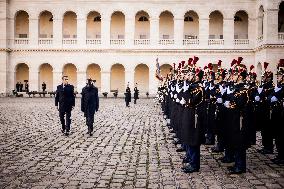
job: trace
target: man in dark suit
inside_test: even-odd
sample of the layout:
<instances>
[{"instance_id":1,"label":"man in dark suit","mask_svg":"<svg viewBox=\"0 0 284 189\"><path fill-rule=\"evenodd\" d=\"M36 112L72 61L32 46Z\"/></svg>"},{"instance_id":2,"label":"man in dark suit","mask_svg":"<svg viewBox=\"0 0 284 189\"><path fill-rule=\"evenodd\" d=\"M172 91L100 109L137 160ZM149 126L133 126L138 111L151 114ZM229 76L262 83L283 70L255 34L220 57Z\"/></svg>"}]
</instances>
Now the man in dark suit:
<instances>
[{"instance_id":1,"label":"man in dark suit","mask_svg":"<svg viewBox=\"0 0 284 189\"><path fill-rule=\"evenodd\" d=\"M131 101L131 91L129 87L129 83L128 82L125 94L125 97L126 107L130 107L129 104Z\"/></svg>"},{"instance_id":2,"label":"man in dark suit","mask_svg":"<svg viewBox=\"0 0 284 189\"><path fill-rule=\"evenodd\" d=\"M136 82L134 89L134 103L135 105L138 98L139 100L139 91L137 87L137 83Z\"/></svg>"},{"instance_id":3,"label":"man in dark suit","mask_svg":"<svg viewBox=\"0 0 284 189\"><path fill-rule=\"evenodd\" d=\"M29 86L28 81L26 81L25 86L25 92L29 92Z\"/></svg>"},{"instance_id":4,"label":"man in dark suit","mask_svg":"<svg viewBox=\"0 0 284 189\"><path fill-rule=\"evenodd\" d=\"M59 112L60 119L62 126L62 133L65 133L66 136L68 136L70 131L71 119L71 112L75 105L74 86L69 84L68 83L68 76L63 76L62 79L62 84L58 85L57 87L55 101L55 106L58 108ZM66 115L66 122L65 119L65 113Z\"/></svg>"},{"instance_id":5,"label":"man in dark suit","mask_svg":"<svg viewBox=\"0 0 284 189\"><path fill-rule=\"evenodd\" d=\"M88 128L88 130L87 135L88 133L91 137L93 134L92 135L93 130L94 116L95 112L97 112L99 108L99 101L98 92L98 88L94 86L94 84L96 81L97 80L88 79L87 85L82 89L81 107L81 111L84 112L84 117L86 117L86 124Z\"/></svg>"},{"instance_id":6,"label":"man in dark suit","mask_svg":"<svg viewBox=\"0 0 284 189\"><path fill-rule=\"evenodd\" d=\"M19 92L20 90L20 85L18 81L16 84L16 91Z\"/></svg>"},{"instance_id":7,"label":"man in dark suit","mask_svg":"<svg viewBox=\"0 0 284 189\"><path fill-rule=\"evenodd\" d=\"M20 85L20 90L18 91L22 92L23 90L23 85L20 81L19 87Z\"/></svg>"}]
</instances>

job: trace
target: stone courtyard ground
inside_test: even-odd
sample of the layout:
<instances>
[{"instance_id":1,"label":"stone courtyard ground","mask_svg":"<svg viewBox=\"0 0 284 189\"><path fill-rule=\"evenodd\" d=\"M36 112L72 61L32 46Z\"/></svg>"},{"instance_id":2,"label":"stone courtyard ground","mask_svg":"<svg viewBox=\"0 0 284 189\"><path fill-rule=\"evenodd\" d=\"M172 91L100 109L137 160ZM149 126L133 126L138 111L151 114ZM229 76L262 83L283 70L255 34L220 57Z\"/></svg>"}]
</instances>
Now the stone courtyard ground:
<instances>
[{"instance_id":1,"label":"stone courtyard ground","mask_svg":"<svg viewBox=\"0 0 284 189\"><path fill-rule=\"evenodd\" d=\"M175 188L276 188L284 188L284 166L275 165L270 161L275 155L261 155L255 151L260 148L260 138L258 133L257 145L248 150L247 165L247 173L242 175L227 175L227 165L216 160L222 155L210 153L211 146L202 146L201 157L201 168L200 173L186 174L181 171L181 158L185 154L176 152L176 147L172 142L172 135L169 131L163 118L160 109L152 99L140 99L137 105L126 108L123 99L100 99L100 110L95 116L95 132L91 138L86 134L87 130L82 112L80 112L80 99L76 98L76 107L72 114L72 125L70 137L63 136L60 130L60 124L57 110L54 106L54 98L0 98L0 188L138 188L162 188L166 189Z\"/></svg>"}]
</instances>

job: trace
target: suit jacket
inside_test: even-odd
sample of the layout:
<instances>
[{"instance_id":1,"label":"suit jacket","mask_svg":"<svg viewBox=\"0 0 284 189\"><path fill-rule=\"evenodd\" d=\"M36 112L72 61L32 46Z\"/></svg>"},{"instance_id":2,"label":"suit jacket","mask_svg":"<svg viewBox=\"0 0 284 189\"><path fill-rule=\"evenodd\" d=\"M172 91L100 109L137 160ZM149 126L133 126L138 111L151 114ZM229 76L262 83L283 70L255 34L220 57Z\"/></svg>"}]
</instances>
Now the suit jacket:
<instances>
[{"instance_id":1,"label":"suit jacket","mask_svg":"<svg viewBox=\"0 0 284 189\"><path fill-rule=\"evenodd\" d=\"M73 85L67 84L67 85L63 87L63 84L57 86L55 101L55 106L58 106L59 103L59 111L62 112L68 112L72 110L72 106L75 106L75 102L74 87Z\"/></svg>"},{"instance_id":2,"label":"suit jacket","mask_svg":"<svg viewBox=\"0 0 284 189\"><path fill-rule=\"evenodd\" d=\"M91 86L87 86L82 89L81 107L81 111L84 112L84 116L87 117L94 115L97 110L98 112L99 106L99 102L98 91L97 87L96 87L92 85Z\"/></svg>"}]
</instances>

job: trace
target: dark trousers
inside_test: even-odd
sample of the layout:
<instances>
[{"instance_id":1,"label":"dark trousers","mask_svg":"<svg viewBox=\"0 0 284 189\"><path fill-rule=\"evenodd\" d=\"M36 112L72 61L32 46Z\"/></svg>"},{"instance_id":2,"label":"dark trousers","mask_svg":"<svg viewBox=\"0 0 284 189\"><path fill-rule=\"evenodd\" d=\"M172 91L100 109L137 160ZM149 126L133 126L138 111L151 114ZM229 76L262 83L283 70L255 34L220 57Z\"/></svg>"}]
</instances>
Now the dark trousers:
<instances>
[{"instance_id":1,"label":"dark trousers","mask_svg":"<svg viewBox=\"0 0 284 189\"><path fill-rule=\"evenodd\" d=\"M233 160L234 158L234 152L231 148L227 147L225 148L224 159L229 160Z\"/></svg>"},{"instance_id":2,"label":"dark trousers","mask_svg":"<svg viewBox=\"0 0 284 189\"><path fill-rule=\"evenodd\" d=\"M200 169L200 146L187 146L187 150L186 154L188 161L189 159L190 165L191 167L198 170Z\"/></svg>"},{"instance_id":3,"label":"dark trousers","mask_svg":"<svg viewBox=\"0 0 284 189\"><path fill-rule=\"evenodd\" d=\"M86 123L88 127L88 131L91 132L93 132L93 128L94 118L94 114L90 115L89 114L86 118Z\"/></svg>"},{"instance_id":4,"label":"dark trousers","mask_svg":"<svg viewBox=\"0 0 284 189\"><path fill-rule=\"evenodd\" d=\"M67 130L65 131L68 132L70 131L71 119L71 111L67 111L69 112L59 112L60 120L62 127L63 130ZM65 118L65 113L66 115L66 121Z\"/></svg>"},{"instance_id":5,"label":"dark trousers","mask_svg":"<svg viewBox=\"0 0 284 189\"><path fill-rule=\"evenodd\" d=\"M129 101L126 101L126 105L128 108L129 104Z\"/></svg>"},{"instance_id":6,"label":"dark trousers","mask_svg":"<svg viewBox=\"0 0 284 189\"><path fill-rule=\"evenodd\" d=\"M136 104L136 100L138 99L134 99L134 104Z\"/></svg>"},{"instance_id":7,"label":"dark trousers","mask_svg":"<svg viewBox=\"0 0 284 189\"><path fill-rule=\"evenodd\" d=\"M239 148L234 151L235 161L235 167L242 170L246 170L246 149L244 148Z\"/></svg>"},{"instance_id":8,"label":"dark trousers","mask_svg":"<svg viewBox=\"0 0 284 189\"><path fill-rule=\"evenodd\" d=\"M264 149L267 150L273 151L273 132L270 127L269 129L269 125L266 125L264 129L261 131L262 139L262 144Z\"/></svg>"}]
</instances>

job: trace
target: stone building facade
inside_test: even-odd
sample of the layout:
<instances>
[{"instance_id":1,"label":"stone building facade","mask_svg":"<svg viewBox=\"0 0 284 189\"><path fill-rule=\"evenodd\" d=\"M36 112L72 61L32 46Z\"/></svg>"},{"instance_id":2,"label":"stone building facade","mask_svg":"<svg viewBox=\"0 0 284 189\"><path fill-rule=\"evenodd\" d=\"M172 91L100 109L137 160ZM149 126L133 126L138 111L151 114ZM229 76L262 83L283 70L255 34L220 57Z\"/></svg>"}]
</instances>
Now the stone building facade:
<instances>
[{"instance_id":1,"label":"stone building facade","mask_svg":"<svg viewBox=\"0 0 284 189\"><path fill-rule=\"evenodd\" d=\"M210 62L216 64L220 58L223 62L223 67L229 67L232 59L242 55L245 65L255 65L257 72L260 76L264 61L270 62L269 69L275 71L279 58L284 58L284 0L232 0L228 1L220 0L148 0L143 1L131 0L60 0L56 1L44 0L0 0L0 93L4 95L10 93L15 87L16 82L28 80L31 91L41 91L41 83L46 82L48 91L53 91L60 82L62 75L68 75L72 84L80 92L87 78L91 77L97 80L97 86L101 92L108 92L118 89L119 93L123 93L128 82L131 88L137 83L141 93L155 94L157 83L155 78L156 64L155 60L158 56L161 66L162 74L166 73L174 62L178 63L196 55L200 58L198 65L202 67Z\"/></svg>"}]
</instances>

